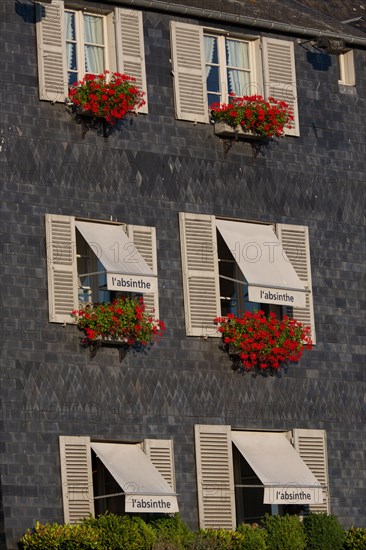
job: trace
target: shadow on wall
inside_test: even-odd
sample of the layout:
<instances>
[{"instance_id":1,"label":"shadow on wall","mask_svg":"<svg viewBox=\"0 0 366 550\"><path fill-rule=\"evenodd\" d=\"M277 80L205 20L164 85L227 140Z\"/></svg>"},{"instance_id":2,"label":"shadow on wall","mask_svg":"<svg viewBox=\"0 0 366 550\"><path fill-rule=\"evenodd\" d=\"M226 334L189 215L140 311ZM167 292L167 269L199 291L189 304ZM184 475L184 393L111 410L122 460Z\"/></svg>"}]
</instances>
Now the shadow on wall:
<instances>
[{"instance_id":1,"label":"shadow on wall","mask_svg":"<svg viewBox=\"0 0 366 550\"><path fill-rule=\"evenodd\" d=\"M27 4L19 2L19 0L16 0L15 7L15 11L17 15L21 16L25 23L35 23L35 7L33 3L27 3Z\"/></svg>"},{"instance_id":2,"label":"shadow on wall","mask_svg":"<svg viewBox=\"0 0 366 550\"><path fill-rule=\"evenodd\" d=\"M321 53L307 52L306 57L307 57L307 61L311 64L314 70L323 71L327 71L332 65L332 60L331 56L324 53Z\"/></svg>"}]
</instances>

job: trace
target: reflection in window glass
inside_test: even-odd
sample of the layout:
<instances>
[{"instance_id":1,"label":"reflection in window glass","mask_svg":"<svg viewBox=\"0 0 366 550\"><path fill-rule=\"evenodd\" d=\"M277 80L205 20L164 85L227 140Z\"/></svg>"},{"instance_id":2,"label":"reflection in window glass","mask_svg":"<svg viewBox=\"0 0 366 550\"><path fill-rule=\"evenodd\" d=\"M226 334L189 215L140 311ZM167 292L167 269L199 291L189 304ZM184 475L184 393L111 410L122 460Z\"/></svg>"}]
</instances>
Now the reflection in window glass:
<instances>
[{"instance_id":1,"label":"reflection in window glass","mask_svg":"<svg viewBox=\"0 0 366 550\"><path fill-rule=\"evenodd\" d=\"M65 11L65 18L66 40L66 59L68 79L68 84L69 86L79 80L78 72L77 59L77 46L76 21L75 12Z\"/></svg>"},{"instance_id":2,"label":"reflection in window glass","mask_svg":"<svg viewBox=\"0 0 366 550\"><path fill-rule=\"evenodd\" d=\"M220 84L220 77L218 55L218 41L217 37L210 36L206 35L204 38L205 56L206 76L206 80L208 96L208 105L221 101Z\"/></svg>"}]
</instances>

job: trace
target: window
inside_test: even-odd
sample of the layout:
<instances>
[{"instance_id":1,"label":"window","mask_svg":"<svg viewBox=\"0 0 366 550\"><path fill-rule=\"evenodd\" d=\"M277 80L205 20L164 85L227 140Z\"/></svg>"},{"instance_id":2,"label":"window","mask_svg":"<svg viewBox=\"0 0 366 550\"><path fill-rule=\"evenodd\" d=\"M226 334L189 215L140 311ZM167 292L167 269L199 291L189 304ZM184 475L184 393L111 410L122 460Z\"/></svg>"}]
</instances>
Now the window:
<instances>
[{"instance_id":1,"label":"window","mask_svg":"<svg viewBox=\"0 0 366 550\"><path fill-rule=\"evenodd\" d=\"M90 437L62 436L59 439L64 517L65 523L75 523L91 514L94 516L107 511L121 515L129 512L138 513L174 513L179 511L175 490L175 478L173 446L172 440L156 440L146 439L140 444L108 443L91 441Z\"/></svg>"},{"instance_id":2,"label":"window","mask_svg":"<svg viewBox=\"0 0 366 550\"><path fill-rule=\"evenodd\" d=\"M109 301L115 297L117 293L129 291L143 296L148 311L155 310L154 315L158 316L159 309L158 298L156 241L156 232L154 227L80 220L70 216L55 215L47 214L46 220L47 265L48 273L49 318L51 322L73 323L70 313L74 309L78 309L80 302L98 302Z\"/></svg>"},{"instance_id":3,"label":"window","mask_svg":"<svg viewBox=\"0 0 366 550\"><path fill-rule=\"evenodd\" d=\"M186 213L179 213L186 327L187 336L219 336L213 321L215 317L229 313L240 314L247 310L252 310L260 304L266 304L265 309L279 312L279 307L283 308L283 312L312 327L312 339L315 340L308 227L303 226L276 224L276 225L221 219L214 216Z\"/></svg>"},{"instance_id":4,"label":"window","mask_svg":"<svg viewBox=\"0 0 366 550\"><path fill-rule=\"evenodd\" d=\"M296 78L293 42L268 38L249 37L234 35L190 24L171 22L171 41L175 106L177 118L191 121L209 123L209 106L216 101L228 102L230 92L240 95L260 94L266 97L271 96L285 101L293 108L295 120L293 127L285 132L289 135L299 135L296 90Z\"/></svg>"},{"instance_id":5,"label":"window","mask_svg":"<svg viewBox=\"0 0 366 550\"><path fill-rule=\"evenodd\" d=\"M142 12L131 9L115 8L111 10L101 9L97 12L71 9L64 0L53 0L51 4L43 4L37 3L36 20L39 82L39 97L43 100L64 102L68 94L68 86L84 77L85 73L99 73L105 70L124 73L134 77L140 89L146 92L146 80L144 46ZM147 113L147 103L139 111Z\"/></svg>"},{"instance_id":6,"label":"window","mask_svg":"<svg viewBox=\"0 0 366 550\"><path fill-rule=\"evenodd\" d=\"M251 45L249 41L228 38L205 33L204 40L206 79L208 106L215 102L229 102L229 94L233 93L238 96L250 94L251 86L255 81L252 75L252 64L250 63Z\"/></svg>"},{"instance_id":7,"label":"window","mask_svg":"<svg viewBox=\"0 0 366 550\"><path fill-rule=\"evenodd\" d=\"M77 11L65 10L66 62L67 66L68 84L69 86L81 79L85 74L90 73L98 74L104 71L108 65L107 61L106 34L106 21L105 17L85 12Z\"/></svg>"},{"instance_id":8,"label":"window","mask_svg":"<svg viewBox=\"0 0 366 550\"><path fill-rule=\"evenodd\" d=\"M200 528L220 528L234 529L239 523L256 521L265 513L299 513L305 507L311 511L329 512L328 477L326 439L326 433L321 430L295 429L289 432L272 432L232 431L231 426L195 425L195 445Z\"/></svg>"},{"instance_id":9,"label":"window","mask_svg":"<svg viewBox=\"0 0 366 550\"><path fill-rule=\"evenodd\" d=\"M354 54L352 50L348 51L348 52L338 55L338 64L339 80L339 84L350 86L354 86L355 84Z\"/></svg>"}]
</instances>

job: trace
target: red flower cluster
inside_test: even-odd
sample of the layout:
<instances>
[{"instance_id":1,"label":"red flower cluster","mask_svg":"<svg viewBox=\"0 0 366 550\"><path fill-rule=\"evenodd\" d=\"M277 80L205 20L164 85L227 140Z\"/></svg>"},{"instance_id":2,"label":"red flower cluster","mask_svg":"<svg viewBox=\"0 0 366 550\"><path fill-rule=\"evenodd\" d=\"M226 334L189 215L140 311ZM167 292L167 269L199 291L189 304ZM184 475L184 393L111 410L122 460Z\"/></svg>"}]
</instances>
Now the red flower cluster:
<instances>
[{"instance_id":1,"label":"red flower cluster","mask_svg":"<svg viewBox=\"0 0 366 550\"><path fill-rule=\"evenodd\" d=\"M92 74L88 74L80 81L72 85L69 90L69 100L76 106L87 112L90 112L97 117L104 117L109 123L114 124L117 119L121 119L125 117L127 113L134 111L146 103L143 99L144 93L139 90L135 84L136 79L132 77L117 72L109 76L109 70L99 75Z\"/></svg>"},{"instance_id":2,"label":"red flower cluster","mask_svg":"<svg viewBox=\"0 0 366 550\"><path fill-rule=\"evenodd\" d=\"M100 339L106 339L123 342L129 345L139 344L145 346L152 345L165 329L165 325L163 321L153 319L145 310L145 306L142 298L132 297L122 297L110 303L94 304L86 304L82 309L71 311L71 316L76 320L78 328L85 333L87 341L94 341Z\"/></svg>"},{"instance_id":3,"label":"red flower cluster","mask_svg":"<svg viewBox=\"0 0 366 550\"><path fill-rule=\"evenodd\" d=\"M264 135L269 137L282 136L285 128L291 128L291 123L294 119L292 110L286 102L277 100L271 97L266 100L260 95L237 97L232 95L228 104L215 103L210 106L212 120L215 122L223 122L235 128L239 126L245 131L249 131L259 135Z\"/></svg>"},{"instance_id":4,"label":"red flower cluster","mask_svg":"<svg viewBox=\"0 0 366 550\"><path fill-rule=\"evenodd\" d=\"M241 317L236 317L230 313L227 317L219 317L214 320L219 324L218 331L222 334L224 349L230 354L238 353L242 368L246 371L254 370L276 372L285 364L299 361L305 348L312 349L312 342L310 336L310 327L305 327L299 322L286 316L281 320L277 319L275 313L270 313L267 317L263 311L259 310L254 313L247 312Z\"/></svg>"}]
</instances>

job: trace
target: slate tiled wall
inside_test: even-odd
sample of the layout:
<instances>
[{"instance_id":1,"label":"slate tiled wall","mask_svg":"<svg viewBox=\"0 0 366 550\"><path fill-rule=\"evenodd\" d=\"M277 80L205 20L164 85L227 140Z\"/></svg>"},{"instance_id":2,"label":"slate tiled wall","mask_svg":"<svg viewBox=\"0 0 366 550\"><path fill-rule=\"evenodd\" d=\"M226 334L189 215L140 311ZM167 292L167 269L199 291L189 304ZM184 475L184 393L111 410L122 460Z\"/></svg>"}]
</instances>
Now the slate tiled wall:
<instances>
[{"instance_id":1,"label":"slate tiled wall","mask_svg":"<svg viewBox=\"0 0 366 550\"><path fill-rule=\"evenodd\" d=\"M365 251L365 143L366 53L355 52L357 84L354 94L339 93L335 57L322 58L296 45L301 136L272 143L254 159L250 144L235 144L225 159L221 141L213 135L211 126L175 121L174 114L167 15L146 14L144 18L149 105L149 115L131 119L106 140L91 131L84 137L63 106L38 101L35 32L31 3L7 1L2 6L2 38L3 42L0 153L4 230L2 238L2 297L5 316L1 327L4 358L1 382L2 409L1 464L2 507L8 548L12 550L19 535L36 521L62 521L58 435L81 435L125 441L139 441L146 437L174 438L178 492L182 515L195 528L197 524L193 427L196 423L225 423L240 428L273 429L314 428L327 430L332 512L345 524L366 525L364 501L366 491L365 448L365 368L364 341L365 307L364 269ZM241 218L309 225L310 233L318 346L281 379L243 377L233 373L216 340L185 337L178 223L178 211L189 211ZM146 356L129 356L119 365L116 350L100 352L93 361L79 346L79 336L73 327L48 324L44 213L55 213L149 225L157 227L160 292L160 313L168 327L165 338Z\"/></svg>"}]
</instances>

